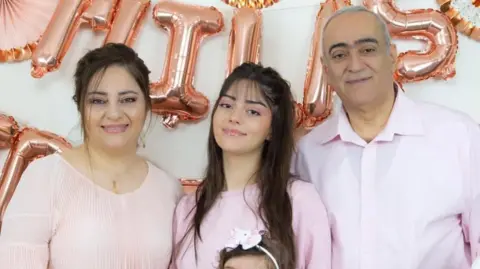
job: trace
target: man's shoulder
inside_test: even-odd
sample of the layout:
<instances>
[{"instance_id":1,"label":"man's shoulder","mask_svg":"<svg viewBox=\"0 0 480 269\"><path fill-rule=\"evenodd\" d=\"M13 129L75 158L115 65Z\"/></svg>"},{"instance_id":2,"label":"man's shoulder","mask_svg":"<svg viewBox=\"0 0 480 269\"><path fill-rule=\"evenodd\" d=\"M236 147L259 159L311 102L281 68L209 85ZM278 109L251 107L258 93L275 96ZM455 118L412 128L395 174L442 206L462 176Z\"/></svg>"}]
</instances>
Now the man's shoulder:
<instances>
[{"instance_id":1,"label":"man's shoulder","mask_svg":"<svg viewBox=\"0 0 480 269\"><path fill-rule=\"evenodd\" d=\"M322 123L313 128L306 134L298 140L297 145L298 149L300 150L307 147L307 148L312 146L315 145L320 145L319 140L320 138L326 130L326 124Z\"/></svg>"},{"instance_id":2,"label":"man's shoulder","mask_svg":"<svg viewBox=\"0 0 480 269\"><path fill-rule=\"evenodd\" d=\"M445 130L449 130L450 135L458 131L462 131L467 130L473 128L477 128L480 126L478 124L471 116L464 112L456 109L447 107L442 105L428 102L421 101L417 101L417 111L422 119L423 124L429 128L427 129L436 130L440 129Z\"/></svg>"},{"instance_id":3,"label":"man's shoulder","mask_svg":"<svg viewBox=\"0 0 480 269\"><path fill-rule=\"evenodd\" d=\"M445 122L454 121L459 121L457 120L463 121L470 122L474 120L466 113L457 109L448 107L443 105L430 102L422 101L416 101L417 108L419 113L428 118L435 119L441 119Z\"/></svg>"}]
</instances>

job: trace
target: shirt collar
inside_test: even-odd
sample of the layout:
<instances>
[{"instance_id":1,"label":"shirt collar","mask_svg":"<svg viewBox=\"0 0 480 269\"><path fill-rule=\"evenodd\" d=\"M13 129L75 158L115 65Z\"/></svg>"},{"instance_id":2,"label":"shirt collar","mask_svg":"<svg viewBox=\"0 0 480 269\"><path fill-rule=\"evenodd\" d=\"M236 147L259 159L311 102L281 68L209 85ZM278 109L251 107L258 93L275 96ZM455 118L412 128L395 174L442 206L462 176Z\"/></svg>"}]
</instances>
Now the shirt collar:
<instances>
[{"instance_id":1,"label":"shirt collar","mask_svg":"<svg viewBox=\"0 0 480 269\"><path fill-rule=\"evenodd\" d=\"M395 135L415 136L424 134L424 131L420 115L419 115L416 103L412 100L408 98L402 90L395 86L397 92L393 108L387 124L384 129L373 141L392 141ZM365 142L353 131L343 107L341 107L335 112L322 124L317 128L312 131L313 135L319 143L324 144L336 139L357 143L361 140L364 144Z\"/></svg>"}]
</instances>

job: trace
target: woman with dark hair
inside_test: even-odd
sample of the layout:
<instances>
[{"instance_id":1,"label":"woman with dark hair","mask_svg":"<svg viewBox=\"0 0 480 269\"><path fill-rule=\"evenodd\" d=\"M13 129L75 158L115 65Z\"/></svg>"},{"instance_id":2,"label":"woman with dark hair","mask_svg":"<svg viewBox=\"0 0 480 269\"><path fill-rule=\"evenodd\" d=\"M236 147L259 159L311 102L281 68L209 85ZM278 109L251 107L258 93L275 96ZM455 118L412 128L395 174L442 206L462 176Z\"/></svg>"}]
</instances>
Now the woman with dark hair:
<instances>
[{"instance_id":1,"label":"woman with dark hair","mask_svg":"<svg viewBox=\"0 0 480 269\"><path fill-rule=\"evenodd\" d=\"M310 269L330 269L331 259L331 238L326 210L313 185L293 178L289 170L294 144L293 132L294 124L294 103L289 84L274 69L251 63L244 63L235 69L225 80L213 110L208 143L208 162L205 177L195 193L183 197L176 208L174 227L175 247L172 267L178 269L210 269L218 266L217 256L230 232L233 228L266 230L273 240L279 243L281 253L279 261L281 269L305 268Z\"/></svg>"},{"instance_id":2,"label":"woman with dark hair","mask_svg":"<svg viewBox=\"0 0 480 269\"><path fill-rule=\"evenodd\" d=\"M75 75L75 91L74 100L80 113L84 136L84 144L62 153L48 156L32 162L25 171L5 212L0 237L0 268L11 269L158 269L167 268L171 257L172 227L174 208L182 193L179 182L136 154L140 135L150 108L149 85L149 71L144 63L132 49L122 44L109 44L87 53L78 63Z\"/></svg>"}]
</instances>

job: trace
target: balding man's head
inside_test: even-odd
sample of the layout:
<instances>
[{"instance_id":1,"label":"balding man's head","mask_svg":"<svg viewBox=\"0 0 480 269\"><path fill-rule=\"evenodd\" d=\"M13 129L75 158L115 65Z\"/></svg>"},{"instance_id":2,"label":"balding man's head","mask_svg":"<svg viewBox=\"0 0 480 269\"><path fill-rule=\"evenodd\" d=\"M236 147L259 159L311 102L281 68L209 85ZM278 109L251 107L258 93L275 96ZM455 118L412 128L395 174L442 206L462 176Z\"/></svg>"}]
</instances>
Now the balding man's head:
<instances>
[{"instance_id":1,"label":"balding man's head","mask_svg":"<svg viewBox=\"0 0 480 269\"><path fill-rule=\"evenodd\" d=\"M340 9L330 16L323 26L322 34L323 32L324 34L326 30L331 23L333 21L339 17L343 15L347 15L349 14L363 12L372 16L375 20L380 31L383 35L384 41L387 47L391 45L391 37L388 28L386 24L380 16L362 6L348 6ZM325 41L324 43L325 37L322 41L323 47L323 52L325 52ZM348 25L344 25L343 27L348 27ZM334 29L337 30L339 29Z\"/></svg>"},{"instance_id":2,"label":"balding man's head","mask_svg":"<svg viewBox=\"0 0 480 269\"><path fill-rule=\"evenodd\" d=\"M345 105L358 109L376 102L388 91L392 91L393 77L396 60L396 52L390 41L390 37L387 26L379 16L363 7L355 6L341 9L332 15L324 25L322 36L323 52L322 56L329 84L333 87Z\"/></svg>"}]
</instances>

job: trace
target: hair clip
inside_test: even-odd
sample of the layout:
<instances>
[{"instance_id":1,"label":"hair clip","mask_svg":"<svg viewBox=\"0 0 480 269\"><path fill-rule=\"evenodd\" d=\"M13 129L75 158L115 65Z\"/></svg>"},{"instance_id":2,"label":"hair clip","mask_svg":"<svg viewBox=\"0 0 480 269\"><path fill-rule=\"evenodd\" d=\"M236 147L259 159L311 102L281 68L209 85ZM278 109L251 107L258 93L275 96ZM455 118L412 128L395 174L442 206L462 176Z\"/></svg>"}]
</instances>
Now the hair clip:
<instances>
[{"instance_id":1,"label":"hair clip","mask_svg":"<svg viewBox=\"0 0 480 269\"><path fill-rule=\"evenodd\" d=\"M243 250L247 250L255 247L266 254L271 260L274 264L276 269L280 269L278 263L273 255L268 250L263 247L259 245L262 241L262 235L264 234L256 230L244 230L236 228L232 231L232 236L230 240L226 246L227 251L231 251L239 246L241 246Z\"/></svg>"}]
</instances>

